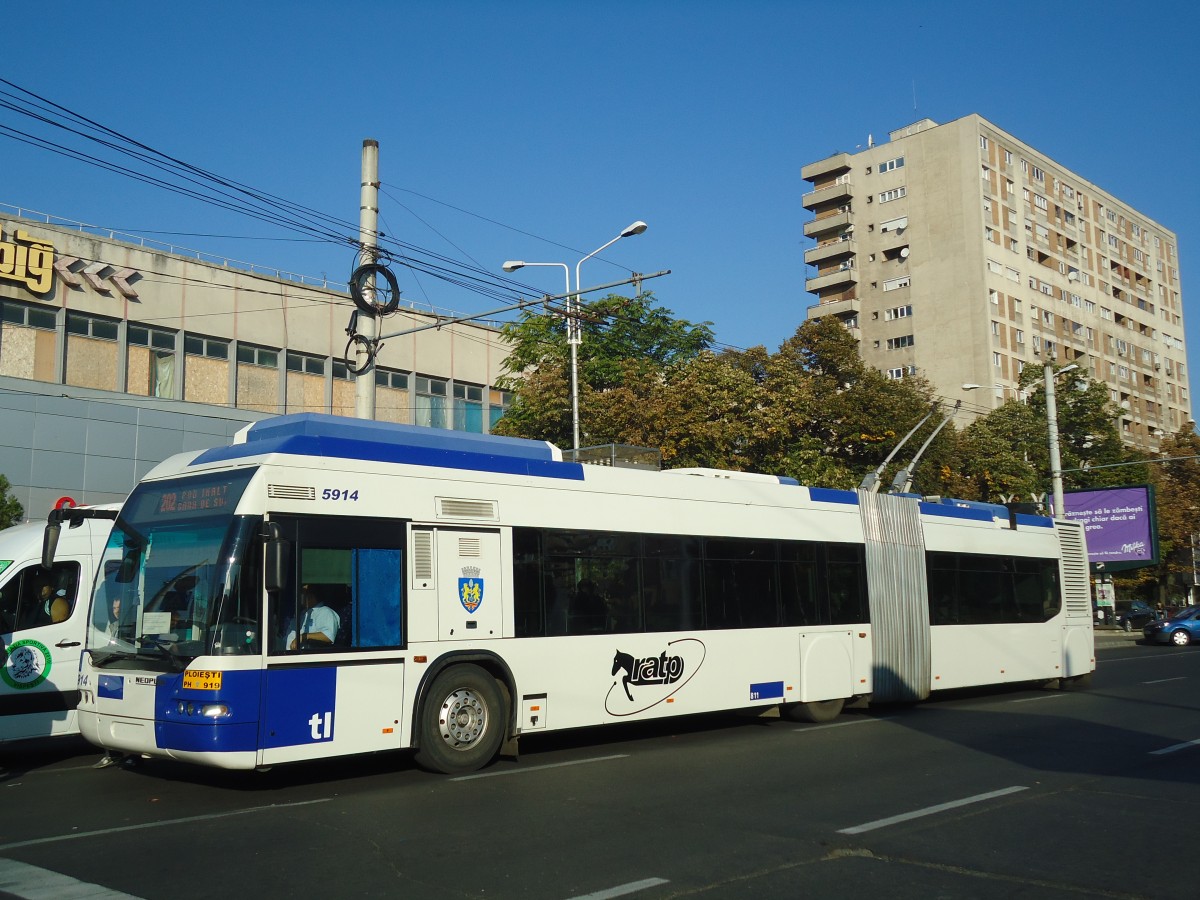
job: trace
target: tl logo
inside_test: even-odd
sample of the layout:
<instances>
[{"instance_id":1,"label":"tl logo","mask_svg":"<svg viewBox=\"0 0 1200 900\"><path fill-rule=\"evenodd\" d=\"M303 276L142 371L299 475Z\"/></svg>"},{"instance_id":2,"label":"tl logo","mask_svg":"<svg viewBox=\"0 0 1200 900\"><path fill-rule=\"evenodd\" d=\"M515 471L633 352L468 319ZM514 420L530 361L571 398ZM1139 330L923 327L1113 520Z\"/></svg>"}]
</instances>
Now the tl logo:
<instances>
[{"instance_id":1,"label":"tl logo","mask_svg":"<svg viewBox=\"0 0 1200 900\"><path fill-rule=\"evenodd\" d=\"M484 595L484 580L480 577L481 573L480 567L468 566L462 569L462 576L458 580L458 594L461 603L468 613L474 613L482 603Z\"/></svg>"}]
</instances>

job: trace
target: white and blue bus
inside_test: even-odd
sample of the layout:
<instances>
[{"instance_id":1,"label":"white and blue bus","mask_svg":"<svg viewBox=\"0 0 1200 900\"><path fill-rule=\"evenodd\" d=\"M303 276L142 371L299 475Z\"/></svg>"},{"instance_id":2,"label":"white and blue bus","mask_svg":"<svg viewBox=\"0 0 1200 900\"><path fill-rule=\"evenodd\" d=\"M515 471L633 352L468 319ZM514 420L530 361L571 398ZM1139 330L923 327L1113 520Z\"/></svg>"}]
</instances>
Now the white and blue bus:
<instances>
[{"instance_id":1,"label":"white and blue bus","mask_svg":"<svg viewBox=\"0 0 1200 900\"><path fill-rule=\"evenodd\" d=\"M251 424L228 447L176 456L154 469L132 493L117 519L95 584L87 645L79 676L81 732L93 743L110 750L236 769L410 747L425 768L453 774L477 769L530 733L746 707L822 722L853 700L917 701L937 690L982 685L1086 679L1095 664L1086 550L1081 526L988 505L803 487L788 478L709 470L645 471L571 463L551 444L317 415L296 415Z\"/></svg>"}]
</instances>

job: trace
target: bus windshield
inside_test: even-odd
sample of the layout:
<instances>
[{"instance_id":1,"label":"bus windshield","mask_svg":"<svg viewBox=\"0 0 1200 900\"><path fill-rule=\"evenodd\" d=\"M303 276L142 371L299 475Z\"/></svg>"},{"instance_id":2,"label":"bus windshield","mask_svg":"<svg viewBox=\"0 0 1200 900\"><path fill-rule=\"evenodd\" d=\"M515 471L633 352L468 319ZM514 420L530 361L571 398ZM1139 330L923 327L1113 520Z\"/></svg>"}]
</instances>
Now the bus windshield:
<instances>
[{"instance_id":1,"label":"bus windshield","mask_svg":"<svg viewBox=\"0 0 1200 900\"><path fill-rule=\"evenodd\" d=\"M110 665L122 660L137 659L139 666L179 672L197 655L259 653L260 581L259 554L252 552L261 518L232 515L254 470L245 470L144 483L135 488L116 521L105 550L95 584L87 645L96 666Z\"/></svg>"}]
</instances>

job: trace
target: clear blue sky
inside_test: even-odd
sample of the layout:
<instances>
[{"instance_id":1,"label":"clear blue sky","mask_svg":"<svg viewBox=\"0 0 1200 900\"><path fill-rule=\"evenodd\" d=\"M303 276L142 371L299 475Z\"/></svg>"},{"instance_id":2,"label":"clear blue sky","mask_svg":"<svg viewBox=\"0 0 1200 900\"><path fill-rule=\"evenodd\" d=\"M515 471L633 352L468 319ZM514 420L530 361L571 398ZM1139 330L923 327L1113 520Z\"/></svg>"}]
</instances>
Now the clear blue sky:
<instances>
[{"instance_id":1,"label":"clear blue sky","mask_svg":"<svg viewBox=\"0 0 1200 900\"><path fill-rule=\"evenodd\" d=\"M803 321L806 308L801 166L924 117L944 122L976 112L1178 234L1186 302L1200 261L1196 168L1198 81L1194 63L1200 20L1196 5L1098 2L779 2L775 0L555 2L263 2L178 4L132 0L113 4L67 2L54 11L19 3L6 10L2 77L182 160L352 223L357 221L360 151L364 137L381 141L382 230L413 245L499 273L506 258L574 263L638 218L651 227L584 265L584 285L619 279L625 270L674 272L647 285L678 317L711 322L724 345L777 347ZM303 273L346 278L352 263L350 252L104 172L0 135L0 202L135 233L188 232L171 240L194 248ZM426 276L401 275L406 298L471 313L499 303ZM515 276L542 292L562 289L559 270L527 269ZM1186 303L1189 348L1200 347L1200 311ZM0 125L32 130L28 120L0 108Z\"/></svg>"}]
</instances>

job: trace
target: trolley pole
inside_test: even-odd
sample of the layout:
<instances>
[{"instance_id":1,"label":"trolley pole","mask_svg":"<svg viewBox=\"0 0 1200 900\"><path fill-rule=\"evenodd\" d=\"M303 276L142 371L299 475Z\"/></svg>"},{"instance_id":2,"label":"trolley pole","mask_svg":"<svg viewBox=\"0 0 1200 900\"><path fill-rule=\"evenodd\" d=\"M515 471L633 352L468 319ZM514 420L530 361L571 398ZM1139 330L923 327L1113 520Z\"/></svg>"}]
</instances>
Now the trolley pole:
<instances>
[{"instance_id":1,"label":"trolley pole","mask_svg":"<svg viewBox=\"0 0 1200 900\"><path fill-rule=\"evenodd\" d=\"M377 257L378 193L379 184L378 167L379 144L376 139L364 139L362 150L360 204L359 239L362 249L359 264L374 263ZM375 374L367 344L361 342L356 345L356 367L360 369L355 381L355 418L374 419L376 409ZM377 317L359 310L357 332L369 341L374 341L378 333ZM374 299L374 278L364 286L364 293L372 303Z\"/></svg>"}]
</instances>

